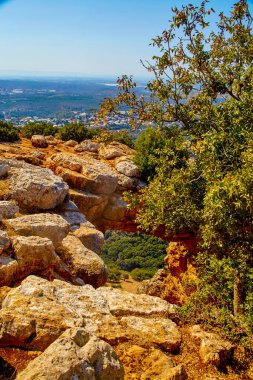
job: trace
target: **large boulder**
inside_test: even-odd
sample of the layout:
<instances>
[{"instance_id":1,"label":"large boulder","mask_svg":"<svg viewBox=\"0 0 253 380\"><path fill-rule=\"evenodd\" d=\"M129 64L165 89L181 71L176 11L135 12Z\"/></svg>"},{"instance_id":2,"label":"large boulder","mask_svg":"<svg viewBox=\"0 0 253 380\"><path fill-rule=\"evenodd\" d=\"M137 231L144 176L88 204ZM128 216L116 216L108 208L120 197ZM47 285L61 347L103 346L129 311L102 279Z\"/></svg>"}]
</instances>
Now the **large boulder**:
<instances>
[{"instance_id":1,"label":"large boulder","mask_svg":"<svg viewBox=\"0 0 253 380\"><path fill-rule=\"evenodd\" d=\"M72 199L78 207L81 212L85 214L88 220L92 222L93 221L101 218L106 207L108 203L108 196L95 194L90 193L78 190L75 190L71 189L69 193L70 193L70 199Z\"/></svg>"},{"instance_id":2,"label":"large boulder","mask_svg":"<svg viewBox=\"0 0 253 380\"><path fill-rule=\"evenodd\" d=\"M46 139L44 135L33 135L31 139L32 144L34 147L41 148L47 148L48 146L47 140Z\"/></svg>"},{"instance_id":3,"label":"large boulder","mask_svg":"<svg viewBox=\"0 0 253 380\"><path fill-rule=\"evenodd\" d=\"M17 260L5 255L0 255L0 286L11 285L12 283L16 281L17 277L18 269L18 264Z\"/></svg>"},{"instance_id":4,"label":"large boulder","mask_svg":"<svg viewBox=\"0 0 253 380\"><path fill-rule=\"evenodd\" d=\"M120 159L119 159L115 166L116 170L120 173L126 176L131 177L140 177L140 171L137 166L137 165L132 162L131 160L124 158Z\"/></svg>"},{"instance_id":5,"label":"large boulder","mask_svg":"<svg viewBox=\"0 0 253 380\"><path fill-rule=\"evenodd\" d=\"M77 152L85 152L98 153L98 152L100 145L99 143L91 140L85 140L79 145L75 146L75 149L73 149Z\"/></svg>"},{"instance_id":6,"label":"large boulder","mask_svg":"<svg viewBox=\"0 0 253 380\"><path fill-rule=\"evenodd\" d=\"M124 376L124 370L116 354L110 345L103 341L95 337L90 336L85 329L77 328L73 328L67 330L38 357L31 362L24 371L17 376L16 380L30 380L34 379L39 380L67 380L71 379L118 380L123 380Z\"/></svg>"},{"instance_id":7,"label":"large boulder","mask_svg":"<svg viewBox=\"0 0 253 380\"><path fill-rule=\"evenodd\" d=\"M174 307L166 302L157 297L154 297L146 295L138 295L129 293L129 292L111 288L107 287L102 287L97 290L98 294L99 293L105 298L108 303L111 313L116 316L126 316L130 315L134 316L153 317L166 317L175 313Z\"/></svg>"},{"instance_id":8,"label":"large boulder","mask_svg":"<svg viewBox=\"0 0 253 380\"><path fill-rule=\"evenodd\" d=\"M76 236L69 234L62 242L61 247L58 248L57 252L61 258L69 268L71 274L82 279L85 284L90 284L96 288L100 286L104 285L107 279L107 268L104 263L102 259L94 252L85 247L82 243Z\"/></svg>"},{"instance_id":9,"label":"large boulder","mask_svg":"<svg viewBox=\"0 0 253 380\"><path fill-rule=\"evenodd\" d=\"M0 201L0 221L3 219L8 219L12 218L15 214L19 212L19 208L16 204L15 202L11 201Z\"/></svg>"},{"instance_id":10,"label":"large boulder","mask_svg":"<svg viewBox=\"0 0 253 380\"><path fill-rule=\"evenodd\" d=\"M42 210L47 210L52 209L62 203L68 193L68 185L59 177L53 174L51 170L33 166L28 164L12 162L8 173L11 175L10 182L11 197L17 201L19 205L29 210L39 209Z\"/></svg>"},{"instance_id":11,"label":"large boulder","mask_svg":"<svg viewBox=\"0 0 253 380\"><path fill-rule=\"evenodd\" d=\"M90 250L94 251L95 253L100 254L102 247L104 243L104 236L102 232L96 229L94 225L89 222L87 222L81 224L79 229L75 230L74 235L78 238L79 238L83 245Z\"/></svg>"},{"instance_id":12,"label":"large boulder","mask_svg":"<svg viewBox=\"0 0 253 380\"><path fill-rule=\"evenodd\" d=\"M27 215L6 221L9 228L11 228L16 235L29 236L38 236L42 238L46 238L50 239L53 243L56 248L67 235L69 231L70 227L66 220L59 215L55 214L42 213L40 214Z\"/></svg>"}]
</instances>

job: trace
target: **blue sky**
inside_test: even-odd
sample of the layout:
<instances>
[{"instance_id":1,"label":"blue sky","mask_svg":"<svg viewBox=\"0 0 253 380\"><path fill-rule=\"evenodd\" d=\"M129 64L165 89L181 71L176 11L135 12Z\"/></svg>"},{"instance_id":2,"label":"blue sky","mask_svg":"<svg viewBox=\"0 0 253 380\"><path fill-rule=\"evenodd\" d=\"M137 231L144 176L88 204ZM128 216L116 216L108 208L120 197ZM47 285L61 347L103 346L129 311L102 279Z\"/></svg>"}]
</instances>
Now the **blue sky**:
<instances>
[{"instance_id":1,"label":"blue sky","mask_svg":"<svg viewBox=\"0 0 253 380\"><path fill-rule=\"evenodd\" d=\"M7 73L18 74L22 73L55 74L83 74L95 76L100 75L109 75L133 74L139 76L145 75L145 71L140 64L140 59L149 59L153 53L152 48L148 46L151 38L157 35L166 28L167 22L171 15L170 7L190 3L198 3L193 0L103 0L9 0L0 1L0 74ZM235 1L227 0L211 0L209 5L220 11L228 11ZM249 1L251 12L253 9L253 0Z\"/></svg>"}]
</instances>

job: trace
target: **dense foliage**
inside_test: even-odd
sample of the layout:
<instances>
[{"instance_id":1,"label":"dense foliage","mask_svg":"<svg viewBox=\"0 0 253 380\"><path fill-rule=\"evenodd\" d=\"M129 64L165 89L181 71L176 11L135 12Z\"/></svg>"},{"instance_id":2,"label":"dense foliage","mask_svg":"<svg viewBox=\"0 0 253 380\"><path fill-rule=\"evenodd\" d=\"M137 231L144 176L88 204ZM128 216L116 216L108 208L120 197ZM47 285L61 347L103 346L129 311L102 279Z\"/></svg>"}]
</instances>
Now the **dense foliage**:
<instances>
[{"instance_id":1,"label":"dense foliage","mask_svg":"<svg viewBox=\"0 0 253 380\"><path fill-rule=\"evenodd\" d=\"M17 128L16 128L10 123L5 122L0 120L0 141L5 142L13 142L18 140L19 138L19 132Z\"/></svg>"},{"instance_id":2,"label":"dense foliage","mask_svg":"<svg viewBox=\"0 0 253 380\"><path fill-rule=\"evenodd\" d=\"M158 238L142 234L115 232L106 232L106 240L102 250L102 256L107 265L109 266L111 279L119 278L121 271L128 271L135 280L143 280L152 277L159 268L163 267L164 263L164 259L166 252L167 243Z\"/></svg>"},{"instance_id":3,"label":"dense foliage","mask_svg":"<svg viewBox=\"0 0 253 380\"><path fill-rule=\"evenodd\" d=\"M134 148L135 144L133 139L130 134L128 130L112 131L111 131L106 128L101 128L103 129L99 129L96 139L99 142L105 143L107 144L113 141L115 141L126 145L130 147L130 148Z\"/></svg>"},{"instance_id":4,"label":"dense foliage","mask_svg":"<svg viewBox=\"0 0 253 380\"><path fill-rule=\"evenodd\" d=\"M81 142L87 139L91 139L92 137L96 136L98 132L95 130L90 129L83 124L81 123L71 123L73 124L68 124L63 127L59 129L59 135L60 137L63 141L74 140L80 143Z\"/></svg>"},{"instance_id":5,"label":"dense foliage","mask_svg":"<svg viewBox=\"0 0 253 380\"><path fill-rule=\"evenodd\" d=\"M146 67L155 77L146 85L150 95L138 97L135 91L136 84L132 79L125 76L118 80L119 86L119 95L114 99L107 99L101 109L102 116L128 107L132 125L152 124L154 128L164 131L169 126L172 134L164 144L163 139L167 139L162 131L161 148L158 142L154 150L151 134L155 136L161 132L148 132L142 143L147 144L147 158L144 150L137 159L146 176L151 179L148 187L132 203L142 205L137 218L139 224L145 231L153 231L162 225L168 235L182 232L198 236L200 254L198 260L199 285L195 298L188 306L188 316L196 318L198 322L219 324L223 332L230 330L234 325L237 338L248 335L253 325L253 291L252 287L253 269L253 209L252 205L253 193L253 115L252 111L253 97L253 51L252 20L246 0L239 0L234 6L229 17L221 13L216 18L217 23L209 24L215 19L214 10L207 8L207 1L203 1L200 6L189 5L173 9L174 15L167 30L153 40L153 44L159 52ZM172 154L157 154L157 152L179 136L188 153L178 158L178 145L171 143ZM157 164L152 166L152 158Z\"/></svg>"},{"instance_id":6,"label":"dense foliage","mask_svg":"<svg viewBox=\"0 0 253 380\"><path fill-rule=\"evenodd\" d=\"M30 138L34 135L43 135L45 136L54 135L58 132L58 128L53 126L54 125L45 122L41 122L35 123L36 122L31 122L24 126L21 131L23 136L27 138Z\"/></svg>"}]
</instances>

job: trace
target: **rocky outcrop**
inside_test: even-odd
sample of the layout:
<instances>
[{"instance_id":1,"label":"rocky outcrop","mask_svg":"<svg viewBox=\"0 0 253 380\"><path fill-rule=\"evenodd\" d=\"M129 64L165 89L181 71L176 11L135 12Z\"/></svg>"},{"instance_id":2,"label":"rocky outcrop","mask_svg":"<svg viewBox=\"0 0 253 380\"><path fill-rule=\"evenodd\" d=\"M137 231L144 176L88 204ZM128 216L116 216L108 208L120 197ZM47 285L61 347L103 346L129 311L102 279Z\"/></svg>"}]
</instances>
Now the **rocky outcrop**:
<instances>
[{"instance_id":1,"label":"rocky outcrop","mask_svg":"<svg viewBox=\"0 0 253 380\"><path fill-rule=\"evenodd\" d=\"M16 380L30 380L34 379L39 380L56 380L79 379L110 380L123 380L124 376L124 370L116 354L110 345L103 341L87 333L85 329L77 328L73 328L67 330L53 343L44 352L44 353L30 363L25 370L17 376Z\"/></svg>"},{"instance_id":2,"label":"rocky outcrop","mask_svg":"<svg viewBox=\"0 0 253 380\"><path fill-rule=\"evenodd\" d=\"M11 160L9 162L11 166L8 172L10 177L9 181L10 185L11 197L18 202L19 205L27 210L49 210L54 208L63 202L68 192L68 186L62 179L55 175L51 170L42 168L35 167L35 166Z\"/></svg>"},{"instance_id":3,"label":"rocky outcrop","mask_svg":"<svg viewBox=\"0 0 253 380\"><path fill-rule=\"evenodd\" d=\"M0 201L0 221L3 219L8 219L12 218L15 214L19 212L19 208L16 204L15 202L11 201Z\"/></svg>"},{"instance_id":4,"label":"rocky outcrop","mask_svg":"<svg viewBox=\"0 0 253 380\"><path fill-rule=\"evenodd\" d=\"M73 234L80 240L85 247L94 252L98 254L100 254L104 241L104 236L102 232L96 229L94 225L89 222L85 222L80 225L80 228L75 230Z\"/></svg>"},{"instance_id":5,"label":"rocky outcrop","mask_svg":"<svg viewBox=\"0 0 253 380\"><path fill-rule=\"evenodd\" d=\"M5 231L1 230L0 231L0 254L4 251L5 251L9 248L10 244L10 240L7 233Z\"/></svg>"}]
</instances>

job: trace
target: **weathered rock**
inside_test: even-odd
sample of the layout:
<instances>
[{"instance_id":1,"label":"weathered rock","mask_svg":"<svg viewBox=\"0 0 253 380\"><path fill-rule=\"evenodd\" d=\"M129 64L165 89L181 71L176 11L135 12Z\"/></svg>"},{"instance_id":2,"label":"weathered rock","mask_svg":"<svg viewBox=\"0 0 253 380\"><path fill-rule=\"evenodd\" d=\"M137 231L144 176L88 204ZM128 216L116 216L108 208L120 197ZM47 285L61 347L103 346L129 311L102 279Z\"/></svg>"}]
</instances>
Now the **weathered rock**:
<instances>
[{"instance_id":1,"label":"weathered rock","mask_svg":"<svg viewBox=\"0 0 253 380\"><path fill-rule=\"evenodd\" d=\"M138 179L133 177L129 177L119 173L118 176L118 189L121 190L132 190L136 189L139 184L139 180Z\"/></svg>"},{"instance_id":2,"label":"weathered rock","mask_svg":"<svg viewBox=\"0 0 253 380\"><path fill-rule=\"evenodd\" d=\"M7 233L5 231L1 230L0 231L0 254L4 251L8 249L10 245L10 240Z\"/></svg>"},{"instance_id":3,"label":"weathered rock","mask_svg":"<svg viewBox=\"0 0 253 380\"><path fill-rule=\"evenodd\" d=\"M41 148L47 148L48 146L47 140L46 140L45 136L41 135L33 135L31 139L32 144L34 147Z\"/></svg>"},{"instance_id":4,"label":"weathered rock","mask_svg":"<svg viewBox=\"0 0 253 380\"><path fill-rule=\"evenodd\" d=\"M181 342L181 335L175 323L168 319L153 318L151 319L141 317L130 316L121 318L122 322L123 321L129 326L134 329L140 332L150 341L160 346L165 350L171 352L175 352L179 350Z\"/></svg>"},{"instance_id":5,"label":"weathered rock","mask_svg":"<svg viewBox=\"0 0 253 380\"><path fill-rule=\"evenodd\" d=\"M199 353L203 363L207 364L211 364L219 368L224 366L229 363L233 356L235 346L230 343L230 342L223 339L218 335L214 333L205 332L199 325L191 327L191 333L192 337L197 338L200 342L200 349Z\"/></svg>"},{"instance_id":6,"label":"weathered rock","mask_svg":"<svg viewBox=\"0 0 253 380\"><path fill-rule=\"evenodd\" d=\"M24 371L17 376L16 380L30 380L34 379L39 380L62 380L75 379L120 380L124 378L124 370L114 350L106 343L98 338L92 337L83 329L72 328L66 331L53 343L48 347L44 353L30 363Z\"/></svg>"},{"instance_id":7,"label":"weathered rock","mask_svg":"<svg viewBox=\"0 0 253 380\"><path fill-rule=\"evenodd\" d=\"M1 255L0 258L0 286L2 286L11 285L11 284L17 277L18 265L17 261L12 258L8 256Z\"/></svg>"},{"instance_id":8,"label":"weathered rock","mask_svg":"<svg viewBox=\"0 0 253 380\"><path fill-rule=\"evenodd\" d=\"M15 202L11 201L0 201L0 222L4 217L4 219L8 219L12 218L15 214L19 212L19 208L16 204Z\"/></svg>"},{"instance_id":9,"label":"weathered rock","mask_svg":"<svg viewBox=\"0 0 253 380\"><path fill-rule=\"evenodd\" d=\"M65 142L64 145L70 147L74 147L79 144L78 143L78 142L74 140L69 140Z\"/></svg>"},{"instance_id":10,"label":"weathered rock","mask_svg":"<svg viewBox=\"0 0 253 380\"><path fill-rule=\"evenodd\" d=\"M121 159L116 163L115 168L118 172L126 176L131 177L140 177L140 172L137 166L132 161L125 159Z\"/></svg>"},{"instance_id":11,"label":"weathered rock","mask_svg":"<svg viewBox=\"0 0 253 380\"><path fill-rule=\"evenodd\" d=\"M79 228L81 224L86 222L86 218L85 218L84 214L81 213L77 211L65 211L65 212L60 214L62 217L64 219L70 224L71 228L72 232L73 231Z\"/></svg>"},{"instance_id":12,"label":"weathered rock","mask_svg":"<svg viewBox=\"0 0 253 380\"><path fill-rule=\"evenodd\" d=\"M81 144L76 146L74 150L77 152L87 152L98 153L99 148L100 144L94 141L90 140L86 140L81 143Z\"/></svg>"},{"instance_id":13,"label":"weathered rock","mask_svg":"<svg viewBox=\"0 0 253 380\"><path fill-rule=\"evenodd\" d=\"M152 317L158 316L165 317L171 315L173 315L175 311L173 305L166 302L157 297L154 297L146 295L140 295L132 294L128 292L120 290L107 287L102 287L96 290L107 300L111 313L116 316L124 316L131 315L135 316Z\"/></svg>"},{"instance_id":14,"label":"weathered rock","mask_svg":"<svg viewBox=\"0 0 253 380\"><path fill-rule=\"evenodd\" d=\"M50 165L55 171L58 166L71 170L73 170L72 165L81 165L81 175L79 179L80 184L82 179L82 187L76 187L82 190L97 194L110 194L114 192L117 186L118 180L117 176L110 167L88 155L77 156L73 154L59 153L51 157Z\"/></svg>"},{"instance_id":15,"label":"weathered rock","mask_svg":"<svg viewBox=\"0 0 253 380\"><path fill-rule=\"evenodd\" d=\"M94 225L89 222L87 222L81 224L79 229L78 229L74 231L74 235L78 238L79 238L83 245L90 250L91 250L98 254L100 253L104 242L104 236L102 232L96 229Z\"/></svg>"},{"instance_id":16,"label":"weathered rock","mask_svg":"<svg viewBox=\"0 0 253 380\"><path fill-rule=\"evenodd\" d=\"M8 164L0 164L0 178L6 176L8 174L9 166Z\"/></svg>"},{"instance_id":17,"label":"weathered rock","mask_svg":"<svg viewBox=\"0 0 253 380\"><path fill-rule=\"evenodd\" d=\"M54 214L42 213L38 214L28 215L16 218L8 221L8 225L17 235L28 236L37 236L50 239L53 243L56 248L67 235L69 231L70 227L68 223L60 215Z\"/></svg>"},{"instance_id":18,"label":"weathered rock","mask_svg":"<svg viewBox=\"0 0 253 380\"><path fill-rule=\"evenodd\" d=\"M58 248L57 252L61 258L67 265L72 275L75 276L80 277L86 284L90 284L96 288L100 286L104 285L107 279L107 269L102 259L94 252L85 247L82 243L76 236L70 234L64 239L63 239L61 247Z\"/></svg>"},{"instance_id":19,"label":"weathered rock","mask_svg":"<svg viewBox=\"0 0 253 380\"><path fill-rule=\"evenodd\" d=\"M76 204L81 212L85 214L88 220L92 222L93 221L101 218L106 207L108 203L108 197L105 195L100 195L92 194L90 193L71 189L69 193L70 193L70 199L72 199Z\"/></svg>"},{"instance_id":20,"label":"weathered rock","mask_svg":"<svg viewBox=\"0 0 253 380\"><path fill-rule=\"evenodd\" d=\"M109 202L103 214L103 218L107 219L111 221L119 221L123 219L124 218L127 207L126 202L119 196L121 195L114 194L109 200Z\"/></svg>"},{"instance_id":21,"label":"weathered rock","mask_svg":"<svg viewBox=\"0 0 253 380\"><path fill-rule=\"evenodd\" d=\"M16 259L18 263L17 277L20 279L23 278L29 274L39 272L45 269L52 268L57 264L57 258L52 241L46 238L42 238L37 236L19 236L13 239L13 245Z\"/></svg>"},{"instance_id":22,"label":"weathered rock","mask_svg":"<svg viewBox=\"0 0 253 380\"><path fill-rule=\"evenodd\" d=\"M91 331L96 331L98 325L102 325L105 318L110 316L108 305L104 298L89 285L79 287L57 280L51 282L35 276L29 276L24 280L20 286L9 291L2 304L2 308L0 311L0 346L12 346L17 347L21 346L42 351L46 348L68 328L73 327L83 327L88 324Z\"/></svg>"},{"instance_id":23,"label":"weathered rock","mask_svg":"<svg viewBox=\"0 0 253 380\"><path fill-rule=\"evenodd\" d=\"M12 194L12 198L16 200L20 205L30 210L36 209L47 210L54 208L63 202L68 192L68 186L61 178L54 175L51 170L37 167L28 164L24 164L19 167L13 167L8 171L11 173L10 186Z\"/></svg>"},{"instance_id":24,"label":"weathered rock","mask_svg":"<svg viewBox=\"0 0 253 380\"><path fill-rule=\"evenodd\" d=\"M57 211L62 212L67 212L71 211L72 212L79 211L78 207L77 206L74 202L67 200L69 201L64 202L60 205L59 206L57 209Z\"/></svg>"},{"instance_id":25,"label":"weathered rock","mask_svg":"<svg viewBox=\"0 0 253 380\"><path fill-rule=\"evenodd\" d=\"M119 147L121 146L116 146L112 144L108 144L110 145L101 145L99 151L99 155L101 158L109 160L114 158L123 156L125 155L124 151Z\"/></svg>"}]
</instances>

